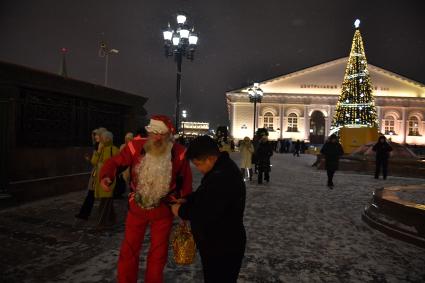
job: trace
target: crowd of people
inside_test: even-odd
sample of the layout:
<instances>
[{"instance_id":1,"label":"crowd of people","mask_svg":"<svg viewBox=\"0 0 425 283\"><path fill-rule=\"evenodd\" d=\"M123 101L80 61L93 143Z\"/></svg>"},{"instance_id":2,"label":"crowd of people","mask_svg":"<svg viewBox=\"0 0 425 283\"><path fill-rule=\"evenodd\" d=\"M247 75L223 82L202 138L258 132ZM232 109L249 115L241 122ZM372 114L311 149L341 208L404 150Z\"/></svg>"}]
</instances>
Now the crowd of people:
<instances>
[{"instance_id":1,"label":"crowd of people","mask_svg":"<svg viewBox=\"0 0 425 283\"><path fill-rule=\"evenodd\" d=\"M93 153L85 157L92 167L87 189L87 193L79 211L75 216L80 221L87 220L91 214L96 198L99 202L99 209L96 221L98 230L110 227L115 224L114 199L121 198L128 192L128 210L125 222L125 234L121 245L117 271L117 282L137 282L140 253L148 227L150 232L150 243L146 263L144 282L163 282L163 271L168 258L170 236L175 217L181 218L179 226L190 224L193 236L200 254L205 282L236 282L244 255L246 242L246 236L243 221L246 189L245 182L253 180L253 175L257 174L257 183L270 182L271 158L274 152L292 152L294 156L298 156L305 151L305 143L298 141L288 145L286 140L281 140L274 144L268 140L267 135L259 136L252 142L248 136L239 142L240 160L240 167L228 156L235 148L221 139L215 140L207 136L196 137L188 144L175 139L175 129L170 119L163 115L153 115L145 129L146 135L126 133L125 142L119 148L113 145L113 134L105 128L99 128L92 131ZM325 163L328 179L327 185L331 190L334 186L333 177L338 167L339 159L345 153L336 135L331 135L321 150ZM392 148L382 135L372 149L376 152L376 167L375 178L379 177L381 169L386 180L389 154ZM204 177L196 190L192 189L192 174L190 161Z\"/></svg>"},{"instance_id":2,"label":"crowd of people","mask_svg":"<svg viewBox=\"0 0 425 283\"><path fill-rule=\"evenodd\" d=\"M263 184L263 180L268 183L270 180L271 164L270 160L274 152L279 153L288 153L292 152L293 156L299 157L300 153L304 153L306 147L305 143L298 140L295 142L291 142L287 139L280 139L277 141L269 141L267 135L263 135L252 141L248 136L239 142L239 149L241 157L240 166L242 174L246 179L252 181L253 179L253 173L258 174L257 180L258 184Z\"/></svg>"},{"instance_id":3,"label":"crowd of people","mask_svg":"<svg viewBox=\"0 0 425 283\"><path fill-rule=\"evenodd\" d=\"M273 152L286 153L292 152L293 156L299 157L301 153L305 153L306 146L304 142L297 140L293 143L287 139L281 139L277 141L269 142L267 136L263 136L258 139L257 143L251 141L249 137L245 137L239 144L239 148L241 159L240 165L242 174L246 180L253 181L253 173L258 174L257 180L259 185L263 183L263 175L266 182L270 182L270 173L271 169L270 158L273 154ZM327 185L330 190L334 188L333 178L335 173L339 167L339 160L344 154L343 146L339 143L337 135L333 134L327 140L320 150L320 154L318 160L312 166L317 166L323 156L328 178ZM378 180L381 170L384 181L387 177L388 167L388 161L392 148L384 135L381 136L371 149L376 153L375 158L376 167L375 172L375 178Z\"/></svg>"}]
</instances>

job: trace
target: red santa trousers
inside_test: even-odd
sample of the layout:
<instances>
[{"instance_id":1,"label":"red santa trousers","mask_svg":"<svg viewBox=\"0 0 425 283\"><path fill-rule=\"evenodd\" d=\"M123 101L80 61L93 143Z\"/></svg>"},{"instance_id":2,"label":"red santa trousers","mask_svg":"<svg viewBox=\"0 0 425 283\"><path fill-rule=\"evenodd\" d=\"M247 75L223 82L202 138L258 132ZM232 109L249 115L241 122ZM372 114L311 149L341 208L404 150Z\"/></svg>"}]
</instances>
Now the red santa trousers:
<instances>
[{"instance_id":1,"label":"red santa trousers","mask_svg":"<svg viewBox=\"0 0 425 283\"><path fill-rule=\"evenodd\" d=\"M129 209L126 220L125 236L121 246L120 254L118 264L118 274L117 278L119 283L136 283L137 279L139 262L139 257L147 226L150 225L151 241L147 259L147 263L144 283L163 283L163 270L167 261L168 255L169 238L173 222L173 216L169 208L166 204L162 204L157 208L146 210L139 207L135 204L134 199L130 199L129 204Z\"/></svg>"}]
</instances>

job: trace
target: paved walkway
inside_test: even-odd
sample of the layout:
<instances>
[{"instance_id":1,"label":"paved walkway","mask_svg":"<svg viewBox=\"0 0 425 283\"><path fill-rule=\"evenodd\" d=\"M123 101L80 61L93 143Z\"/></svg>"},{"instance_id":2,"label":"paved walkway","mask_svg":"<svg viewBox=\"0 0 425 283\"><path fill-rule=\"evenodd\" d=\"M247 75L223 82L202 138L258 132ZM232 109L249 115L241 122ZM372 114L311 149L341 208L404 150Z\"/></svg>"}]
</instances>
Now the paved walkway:
<instances>
[{"instance_id":1,"label":"paved walkway","mask_svg":"<svg viewBox=\"0 0 425 283\"><path fill-rule=\"evenodd\" d=\"M391 177L386 181L374 179L370 176L343 172L338 172L335 177L335 189L331 191L326 186L326 173L311 167L314 157L305 155L298 158L288 155L275 155L272 160L273 166L270 183L259 186L254 183L247 183L247 201L245 219L248 236L247 248L239 282L425 282L425 250L389 237L368 227L361 219L361 213L375 188L385 185L424 183L423 179ZM84 191L48 199L0 211L0 271L0 282L113 282L120 243L123 235L123 224L119 225L112 231L98 233L91 228L95 224L90 221L84 226L73 227L73 217L84 197ZM195 264L188 267L176 267L170 259L165 272L167 282L202 282L202 272L198 257ZM126 208L126 200L118 200L119 219L123 221ZM141 260L141 271L146 263ZM196 175L196 186L200 176ZM236 153L233 158L239 159Z\"/></svg>"}]
</instances>

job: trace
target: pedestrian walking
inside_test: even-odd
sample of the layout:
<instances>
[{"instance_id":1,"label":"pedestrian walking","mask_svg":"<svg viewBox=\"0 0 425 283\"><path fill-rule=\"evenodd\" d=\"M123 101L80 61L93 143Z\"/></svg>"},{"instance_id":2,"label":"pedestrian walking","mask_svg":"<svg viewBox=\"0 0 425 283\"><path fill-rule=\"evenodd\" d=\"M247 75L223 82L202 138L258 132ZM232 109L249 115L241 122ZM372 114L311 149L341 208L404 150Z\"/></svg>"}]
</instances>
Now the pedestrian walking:
<instances>
[{"instance_id":1,"label":"pedestrian walking","mask_svg":"<svg viewBox=\"0 0 425 283\"><path fill-rule=\"evenodd\" d=\"M284 141L281 139L279 139L278 142L278 151L281 155L284 151Z\"/></svg>"},{"instance_id":2,"label":"pedestrian walking","mask_svg":"<svg viewBox=\"0 0 425 283\"><path fill-rule=\"evenodd\" d=\"M241 158L240 169L241 167L242 176L245 177L246 172L248 172L248 176L250 181L252 181L253 170L252 169L252 156L254 152L254 147L249 137L245 137L243 141L241 141L239 149L240 149Z\"/></svg>"},{"instance_id":3,"label":"pedestrian walking","mask_svg":"<svg viewBox=\"0 0 425 283\"><path fill-rule=\"evenodd\" d=\"M284 151L285 153L289 153L291 145L291 142L287 139L285 140Z\"/></svg>"},{"instance_id":4,"label":"pedestrian walking","mask_svg":"<svg viewBox=\"0 0 425 283\"><path fill-rule=\"evenodd\" d=\"M220 152L214 140L207 136L202 136L194 139L188 148L187 156L203 175L200 185L196 191L183 200L172 206L173 213L190 222L195 241L200 254L204 277L204 281L208 283L236 283L244 255L246 242L246 234L243 222L245 204L246 190L244 181L237 165L232 161L227 152Z\"/></svg>"},{"instance_id":5,"label":"pedestrian walking","mask_svg":"<svg viewBox=\"0 0 425 283\"><path fill-rule=\"evenodd\" d=\"M109 191L109 185L115 177L116 169L121 166L131 166L131 186L133 191L129 196L129 210L127 214L124 238L122 242L118 264L117 282L122 283L137 283L140 251L144 240L146 229L150 226L150 245L146 263L146 270L144 278L144 283L163 282L163 270L168 258L168 250L169 238L173 222L173 215L167 202L174 198L173 194L179 194L183 197L187 196L192 190L192 176L189 162L185 157L185 147L172 141L175 130L172 122L166 115L156 115L151 117L149 124L146 128L148 135L147 139L138 137L128 143L118 155L108 160L101 169L100 176L104 190Z\"/></svg>"},{"instance_id":6,"label":"pedestrian walking","mask_svg":"<svg viewBox=\"0 0 425 283\"><path fill-rule=\"evenodd\" d=\"M111 227L115 222L115 213L113 203L113 190L115 189L116 181L112 182L110 186L111 191L104 191L101 186L99 177L97 176L94 181L94 193L95 199L100 199L98 216L97 223L97 228L100 229ZM96 171L100 172L103 166L107 160L119 153L119 149L113 145L113 134L108 131L103 131L100 136L100 143L98 149L94 154L92 158L91 162L93 166L97 167Z\"/></svg>"},{"instance_id":7,"label":"pedestrian walking","mask_svg":"<svg viewBox=\"0 0 425 283\"><path fill-rule=\"evenodd\" d=\"M95 199L94 194L94 181L96 177L97 179L98 173L97 166L92 166L92 168L89 179L87 187L87 194L84 200L79 212L74 217L81 220L87 220L91 214ZM92 131L92 142L94 150L91 156L87 155L85 157L86 160L91 163L98 149L100 142L100 135L105 131L107 131L106 128L101 127Z\"/></svg>"},{"instance_id":8,"label":"pedestrian walking","mask_svg":"<svg viewBox=\"0 0 425 283\"><path fill-rule=\"evenodd\" d=\"M134 134L132 132L128 132L128 134L127 132L124 138L124 145L123 143L120 147L120 151L122 151L125 146L131 141L134 139Z\"/></svg>"},{"instance_id":9,"label":"pedestrian walking","mask_svg":"<svg viewBox=\"0 0 425 283\"><path fill-rule=\"evenodd\" d=\"M130 168L128 167L122 167L117 169L117 173L116 184L114 191L113 196L116 199L122 199L124 194L129 186L129 178L130 172L129 174ZM131 141L132 141L134 137L133 133L129 132L125 135L124 141L126 141L120 147L120 151L122 151L125 146Z\"/></svg>"},{"instance_id":10,"label":"pedestrian walking","mask_svg":"<svg viewBox=\"0 0 425 283\"><path fill-rule=\"evenodd\" d=\"M267 136L263 136L261 139L255 154L257 160L258 170L258 184L262 184L263 182L263 174L264 176L264 180L268 183L270 180L270 170L271 172L270 163L270 159L273 154L273 150L271 146L268 142L268 140Z\"/></svg>"},{"instance_id":11,"label":"pedestrian walking","mask_svg":"<svg viewBox=\"0 0 425 283\"><path fill-rule=\"evenodd\" d=\"M302 140L300 144L300 153L303 154L304 154L306 149L306 145L304 140Z\"/></svg>"},{"instance_id":12,"label":"pedestrian walking","mask_svg":"<svg viewBox=\"0 0 425 283\"><path fill-rule=\"evenodd\" d=\"M339 159L344 153L343 149L341 145L338 141L338 137L334 134L329 137L328 141L324 144L320 152L324 155L325 159L325 167L327 171L328 181L327 180L327 185L331 190L334 187L333 178L335 171L338 170L339 160Z\"/></svg>"},{"instance_id":13,"label":"pedestrian walking","mask_svg":"<svg viewBox=\"0 0 425 283\"><path fill-rule=\"evenodd\" d=\"M232 150L231 149L231 145L227 138L223 137L221 137L218 141L218 145L221 152L225 151L229 153L230 154Z\"/></svg>"},{"instance_id":14,"label":"pedestrian walking","mask_svg":"<svg viewBox=\"0 0 425 283\"><path fill-rule=\"evenodd\" d=\"M295 158L295 156L299 157L300 155L301 144L299 140L298 140L295 142L293 155Z\"/></svg>"},{"instance_id":15,"label":"pedestrian walking","mask_svg":"<svg viewBox=\"0 0 425 283\"><path fill-rule=\"evenodd\" d=\"M253 137L252 143L254 147L254 153L252 155L252 163L254 167L254 174L258 174L258 160L256 154L256 152L258 148L260 141L261 137L255 136Z\"/></svg>"},{"instance_id":16,"label":"pedestrian walking","mask_svg":"<svg viewBox=\"0 0 425 283\"><path fill-rule=\"evenodd\" d=\"M375 179L379 179L380 172L382 167L383 178L385 181L387 177L388 161L392 148L383 134L382 136L380 136L377 143L373 146L372 150L376 152L376 164L375 175Z\"/></svg>"},{"instance_id":17,"label":"pedestrian walking","mask_svg":"<svg viewBox=\"0 0 425 283\"><path fill-rule=\"evenodd\" d=\"M277 152L277 141L270 141L271 146L273 151L276 152Z\"/></svg>"}]
</instances>

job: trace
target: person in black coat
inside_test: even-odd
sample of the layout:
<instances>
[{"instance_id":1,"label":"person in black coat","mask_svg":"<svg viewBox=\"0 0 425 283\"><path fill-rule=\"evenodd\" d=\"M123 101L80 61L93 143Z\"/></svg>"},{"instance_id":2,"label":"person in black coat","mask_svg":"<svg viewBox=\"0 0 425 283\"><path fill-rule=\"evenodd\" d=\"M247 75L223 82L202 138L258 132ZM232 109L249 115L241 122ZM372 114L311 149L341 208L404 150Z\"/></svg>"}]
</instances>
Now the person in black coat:
<instances>
[{"instance_id":1,"label":"person in black coat","mask_svg":"<svg viewBox=\"0 0 425 283\"><path fill-rule=\"evenodd\" d=\"M302 142L301 140L300 149L300 153L303 154L305 153L306 145L304 139Z\"/></svg>"},{"instance_id":2,"label":"person in black coat","mask_svg":"<svg viewBox=\"0 0 425 283\"><path fill-rule=\"evenodd\" d=\"M384 181L387 177L388 160L389 158L390 152L392 151L392 147L390 145L387 141L386 137L382 135L383 136L380 136L377 143L373 146L372 150L376 152L376 163L375 178L378 179L380 173L380 169L382 166L383 176Z\"/></svg>"},{"instance_id":3,"label":"person in black coat","mask_svg":"<svg viewBox=\"0 0 425 283\"><path fill-rule=\"evenodd\" d=\"M333 134L329 137L328 141L324 144L321 150L321 154L323 154L325 158L325 167L327 171L328 180L327 185L330 189L333 189L334 184L333 183L333 177L335 172L338 168L339 163L339 159L344 153L343 149L341 145L338 141L337 136Z\"/></svg>"},{"instance_id":4,"label":"person in black coat","mask_svg":"<svg viewBox=\"0 0 425 283\"><path fill-rule=\"evenodd\" d=\"M279 153L284 153L285 147L285 143L283 139L279 139Z\"/></svg>"},{"instance_id":5,"label":"person in black coat","mask_svg":"<svg viewBox=\"0 0 425 283\"><path fill-rule=\"evenodd\" d=\"M288 153L290 149L291 144L289 140L287 138L285 141L285 146L284 144L285 147L284 152Z\"/></svg>"},{"instance_id":6,"label":"person in black coat","mask_svg":"<svg viewBox=\"0 0 425 283\"><path fill-rule=\"evenodd\" d=\"M246 190L244 181L240 170L226 152L220 152L214 140L207 136L202 136L194 139L189 146L186 155L204 176L198 189L184 200L177 200L177 204L172 205L172 210L175 215L190 222L194 238L200 253L205 282L221 283L236 282L244 255L246 242L246 234L243 222Z\"/></svg>"},{"instance_id":7,"label":"person in black coat","mask_svg":"<svg viewBox=\"0 0 425 283\"><path fill-rule=\"evenodd\" d=\"M266 182L270 182L270 159L273 154L273 150L271 146L268 142L267 136L263 136L260 141L255 153L258 169L258 184L262 184L263 180L263 175L264 173L264 178Z\"/></svg>"},{"instance_id":8,"label":"person in black coat","mask_svg":"<svg viewBox=\"0 0 425 283\"><path fill-rule=\"evenodd\" d=\"M294 146L294 149L293 156L297 155L298 157L300 156L301 144L299 140L297 140Z\"/></svg>"}]
</instances>

